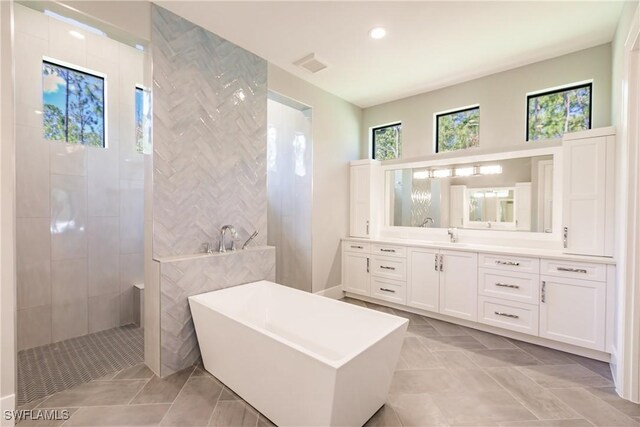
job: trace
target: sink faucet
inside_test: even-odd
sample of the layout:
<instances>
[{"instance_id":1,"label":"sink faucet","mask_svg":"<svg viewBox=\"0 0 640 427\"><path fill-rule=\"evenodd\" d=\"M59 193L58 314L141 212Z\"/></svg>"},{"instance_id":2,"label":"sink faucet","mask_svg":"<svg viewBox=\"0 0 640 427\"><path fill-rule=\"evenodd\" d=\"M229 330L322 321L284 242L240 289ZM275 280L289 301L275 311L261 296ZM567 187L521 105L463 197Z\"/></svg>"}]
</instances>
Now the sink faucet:
<instances>
[{"instance_id":1,"label":"sink faucet","mask_svg":"<svg viewBox=\"0 0 640 427\"><path fill-rule=\"evenodd\" d=\"M428 217L424 219L424 220L420 226L421 227L429 227L434 224L434 222L433 218L429 217Z\"/></svg>"},{"instance_id":2,"label":"sink faucet","mask_svg":"<svg viewBox=\"0 0 640 427\"><path fill-rule=\"evenodd\" d=\"M458 239L457 234L457 228L453 227L455 228L449 228L448 230L448 234L450 237L450 242L453 243L457 242Z\"/></svg>"},{"instance_id":3,"label":"sink faucet","mask_svg":"<svg viewBox=\"0 0 640 427\"><path fill-rule=\"evenodd\" d=\"M225 236L227 231L229 231L232 237L232 241L230 251L236 251L235 242L234 238L237 238L237 233L235 229L232 225L224 225L220 231L220 238L219 253L223 253L227 251L225 243Z\"/></svg>"}]
</instances>

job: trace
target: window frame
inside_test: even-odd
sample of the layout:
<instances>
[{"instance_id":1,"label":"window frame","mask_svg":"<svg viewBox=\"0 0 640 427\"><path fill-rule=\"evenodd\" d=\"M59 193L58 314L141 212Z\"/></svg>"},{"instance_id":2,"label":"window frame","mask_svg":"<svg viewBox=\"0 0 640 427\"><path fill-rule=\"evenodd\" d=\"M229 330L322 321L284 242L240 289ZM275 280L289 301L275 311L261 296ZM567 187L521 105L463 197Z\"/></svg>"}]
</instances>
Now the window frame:
<instances>
[{"instance_id":1,"label":"window frame","mask_svg":"<svg viewBox=\"0 0 640 427\"><path fill-rule=\"evenodd\" d=\"M397 121L388 124L375 126L370 128L371 144L371 160L378 160L375 156L376 151L376 147L375 140L376 142L375 133L376 131L390 128L398 126L402 127L402 121ZM401 159L401 155L397 158L388 160L394 160Z\"/></svg>"},{"instance_id":2,"label":"window frame","mask_svg":"<svg viewBox=\"0 0 640 427\"><path fill-rule=\"evenodd\" d=\"M526 116L525 137L525 142L530 142L541 141L539 140L531 140L529 137L529 122L530 118L529 109L529 103L532 98L554 94L589 87L589 128L586 130L593 128L592 118L593 114L593 81L579 82L540 91L536 92L528 93L526 99L526 107L525 112Z\"/></svg>"},{"instance_id":3,"label":"window frame","mask_svg":"<svg viewBox=\"0 0 640 427\"><path fill-rule=\"evenodd\" d=\"M453 114L475 110L477 109L480 116L480 104L476 104L476 105L465 107L458 109L450 110L434 114L435 118L435 127L434 131L435 135L435 152L436 154L440 153L439 146L439 121L441 117ZM459 151L458 149L453 151ZM478 126L480 125L478 122ZM466 149L471 147L467 147Z\"/></svg>"},{"instance_id":4,"label":"window frame","mask_svg":"<svg viewBox=\"0 0 640 427\"><path fill-rule=\"evenodd\" d=\"M41 78L42 76L42 69L45 63L46 64L57 67L88 76L101 79L102 81L102 102L103 106L102 119L103 124L102 129L102 146L94 146L83 144L78 144L80 145L92 148L101 148L108 149L107 138L107 78L106 74L102 73L69 63L44 56L41 62ZM65 112L67 120L65 132L65 141L59 141L68 144L73 144L68 141L68 111ZM42 92L43 110L44 108L44 87ZM68 97L68 87L66 96Z\"/></svg>"}]
</instances>

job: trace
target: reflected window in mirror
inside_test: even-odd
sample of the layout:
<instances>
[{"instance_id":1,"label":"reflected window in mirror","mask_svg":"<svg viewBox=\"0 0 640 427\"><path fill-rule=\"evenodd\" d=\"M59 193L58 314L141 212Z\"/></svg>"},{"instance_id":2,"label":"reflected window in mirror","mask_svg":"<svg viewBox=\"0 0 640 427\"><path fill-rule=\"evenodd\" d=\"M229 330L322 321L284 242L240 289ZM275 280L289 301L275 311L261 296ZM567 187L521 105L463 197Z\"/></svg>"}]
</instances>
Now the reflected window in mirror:
<instances>
[{"instance_id":1,"label":"reflected window in mirror","mask_svg":"<svg viewBox=\"0 0 640 427\"><path fill-rule=\"evenodd\" d=\"M566 133L586 130L591 128L592 83L588 83L534 93L527 96L527 141L543 140L562 137Z\"/></svg>"},{"instance_id":2,"label":"reflected window in mirror","mask_svg":"<svg viewBox=\"0 0 640 427\"><path fill-rule=\"evenodd\" d=\"M463 149L479 146L480 110L480 106L476 106L453 111L437 114L435 117L436 139L436 153Z\"/></svg>"},{"instance_id":3,"label":"reflected window in mirror","mask_svg":"<svg viewBox=\"0 0 640 427\"><path fill-rule=\"evenodd\" d=\"M402 123L395 123L388 125L372 128L372 158L375 160L391 160L401 158L402 150Z\"/></svg>"}]
</instances>

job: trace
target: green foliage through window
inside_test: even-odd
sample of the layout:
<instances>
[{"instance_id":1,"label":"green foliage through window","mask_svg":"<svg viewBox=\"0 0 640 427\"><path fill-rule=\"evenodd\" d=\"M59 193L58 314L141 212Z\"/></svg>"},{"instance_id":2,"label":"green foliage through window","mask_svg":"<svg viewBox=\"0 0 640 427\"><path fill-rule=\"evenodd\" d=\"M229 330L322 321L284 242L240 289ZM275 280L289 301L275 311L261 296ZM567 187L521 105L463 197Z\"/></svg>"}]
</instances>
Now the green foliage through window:
<instances>
[{"instance_id":1,"label":"green foliage through window","mask_svg":"<svg viewBox=\"0 0 640 427\"><path fill-rule=\"evenodd\" d=\"M373 159L380 160L388 160L397 159L401 157L402 140L401 125L402 124L399 123L376 128L372 129L373 154Z\"/></svg>"},{"instance_id":2,"label":"green foliage through window","mask_svg":"<svg viewBox=\"0 0 640 427\"><path fill-rule=\"evenodd\" d=\"M135 90L135 117L136 139L136 151L139 153L143 153L144 141L143 117L144 99L144 92L142 88L136 87Z\"/></svg>"},{"instance_id":3,"label":"green foliage through window","mask_svg":"<svg viewBox=\"0 0 640 427\"><path fill-rule=\"evenodd\" d=\"M527 141L562 137L566 133L591 129L591 107L592 83L589 84L528 96L527 101L528 114L527 121Z\"/></svg>"},{"instance_id":4,"label":"green foliage through window","mask_svg":"<svg viewBox=\"0 0 640 427\"><path fill-rule=\"evenodd\" d=\"M436 116L436 152L443 152L469 148L479 146L480 107L474 107L466 109L437 115Z\"/></svg>"},{"instance_id":5,"label":"green foliage through window","mask_svg":"<svg viewBox=\"0 0 640 427\"><path fill-rule=\"evenodd\" d=\"M43 82L43 110L44 137L49 140L60 141L99 147L104 147L104 82L103 78L44 61L43 62L42 72Z\"/></svg>"}]
</instances>

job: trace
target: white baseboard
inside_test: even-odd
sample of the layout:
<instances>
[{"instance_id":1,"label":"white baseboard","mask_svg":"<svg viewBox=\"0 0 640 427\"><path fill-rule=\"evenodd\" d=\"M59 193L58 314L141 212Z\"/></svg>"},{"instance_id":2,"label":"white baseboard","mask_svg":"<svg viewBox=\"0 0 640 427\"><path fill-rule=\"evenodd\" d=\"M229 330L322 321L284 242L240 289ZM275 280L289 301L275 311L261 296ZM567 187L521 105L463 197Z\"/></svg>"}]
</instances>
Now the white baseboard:
<instances>
[{"instance_id":1,"label":"white baseboard","mask_svg":"<svg viewBox=\"0 0 640 427\"><path fill-rule=\"evenodd\" d=\"M7 420L5 418L5 411L15 411L15 394L11 394L0 398L0 425L4 427L7 426L14 427L15 423L13 419Z\"/></svg>"},{"instance_id":2,"label":"white baseboard","mask_svg":"<svg viewBox=\"0 0 640 427\"><path fill-rule=\"evenodd\" d=\"M321 291L315 292L315 294L334 299L340 299L344 297L344 293L342 287L342 285L338 285Z\"/></svg>"}]
</instances>

